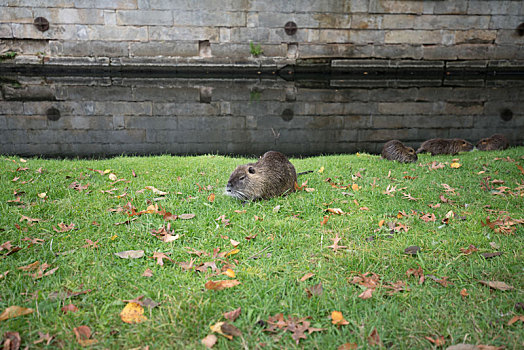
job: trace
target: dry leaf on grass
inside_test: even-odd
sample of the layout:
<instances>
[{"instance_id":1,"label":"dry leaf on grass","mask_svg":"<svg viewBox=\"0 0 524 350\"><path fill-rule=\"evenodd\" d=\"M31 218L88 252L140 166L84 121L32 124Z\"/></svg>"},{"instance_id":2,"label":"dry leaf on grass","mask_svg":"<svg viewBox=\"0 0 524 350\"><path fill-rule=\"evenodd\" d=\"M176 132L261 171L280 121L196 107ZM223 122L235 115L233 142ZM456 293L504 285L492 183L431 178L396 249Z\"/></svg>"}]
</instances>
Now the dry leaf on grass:
<instances>
[{"instance_id":1,"label":"dry leaf on grass","mask_svg":"<svg viewBox=\"0 0 524 350\"><path fill-rule=\"evenodd\" d=\"M382 347L383 345L376 328L374 328L370 335L369 335L367 339L370 346L378 346Z\"/></svg>"},{"instance_id":2,"label":"dry leaf on grass","mask_svg":"<svg viewBox=\"0 0 524 350\"><path fill-rule=\"evenodd\" d=\"M305 275L301 277L299 281L302 282L303 282L308 279L314 276L316 274L310 273L306 273Z\"/></svg>"},{"instance_id":3,"label":"dry leaf on grass","mask_svg":"<svg viewBox=\"0 0 524 350\"><path fill-rule=\"evenodd\" d=\"M114 253L115 255L121 258L128 259L135 259L143 257L145 253L144 252L143 250L127 250L129 251L117 252L119 253Z\"/></svg>"},{"instance_id":4,"label":"dry leaf on grass","mask_svg":"<svg viewBox=\"0 0 524 350\"><path fill-rule=\"evenodd\" d=\"M99 341L95 339L91 339L91 329L87 326L80 326L73 329L74 332L78 343L83 347L92 345L97 343Z\"/></svg>"},{"instance_id":5,"label":"dry leaf on grass","mask_svg":"<svg viewBox=\"0 0 524 350\"><path fill-rule=\"evenodd\" d=\"M122 311L121 310L120 316L123 322L132 324L135 323L140 323L147 320L147 317L143 315L144 311L143 307L139 304L134 302L131 302L126 305Z\"/></svg>"},{"instance_id":6,"label":"dry leaf on grass","mask_svg":"<svg viewBox=\"0 0 524 350\"><path fill-rule=\"evenodd\" d=\"M241 312L241 308L240 307L236 309L225 313L223 315L225 318L233 322L234 321L238 318Z\"/></svg>"},{"instance_id":7,"label":"dry leaf on grass","mask_svg":"<svg viewBox=\"0 0 524 350\"><path fill-rule=\"evenodd\" d=\"M29 314L33 312L34 310L30 308L26 308L14 305L9 307L3 311L0 315L0 321L6 320L12 318Z\"/></svg>"},{"instance_id":8,"label":"dry leaf on grass","mask_svg":"<svg viewBox=\"0 0 524 350\"><path fill-rule=\"evenodd\" d=\"M514 289L514 287L505 283L506 282L498 281L480 281L478 282L489 287L493 289L504 291L510 290Z\"/></svg>"},{"instance_id":9,"label":"dry leaf on grass","mask_svg":"<svg viewBox=\"0 0 524 350\"><path fill-rule=\"evenodd\" d=\"M211 290L221 290L233 287L238 285L241 283L237 280L219 280L217 281L210 281L206 282L205 287L206 289Z\"/></svg>"},{"instance_id":10,"label":"dry leaf on grass","mask_svg":"<svg viewBox=\"0 0 524 350\"><path fill-rule=\"evenodd\" d=\"M217 338L214 334L209 334L209 335L202 339L201 342L202 344L208 348L212 348L214 346L218 339Z\"/></svg>"},{"instance_id":11,"label":"dry leaf on grass","mask_svg":"<svg viewBox=\"0 0 524 350\"><path fill-rule=\"evenodd\" d=\"M5 350L18 350L20 347L21 342L21 338L19 334L19 332L11 332L9 331L4 333L3 343L3 347L1 347Z\"/></svg>"},{"instance_id":12,"label":"dry leaf on grass","mask_svg":"<svg viewBox=\"0 0 524 350\"><path fill-rule=\"evenodd\" d=\"M333 311L331 315L332 324L339 326L349 324L349 322L345 320L341 312L339 311Z\"/></svg>"},{"instance_id":13,"label":"dry leaf on grass","mask_svg":"<svg viewBox=\"0 0 524 350\"><path fill-rule=\"evenodd\" d=\"M78 309L75 305L71 304L69 304L64 306L60 309L65 313L63 314L67 314L69 312L73 312L73 313L78 311Z\"/></svg>"}]
</instances>

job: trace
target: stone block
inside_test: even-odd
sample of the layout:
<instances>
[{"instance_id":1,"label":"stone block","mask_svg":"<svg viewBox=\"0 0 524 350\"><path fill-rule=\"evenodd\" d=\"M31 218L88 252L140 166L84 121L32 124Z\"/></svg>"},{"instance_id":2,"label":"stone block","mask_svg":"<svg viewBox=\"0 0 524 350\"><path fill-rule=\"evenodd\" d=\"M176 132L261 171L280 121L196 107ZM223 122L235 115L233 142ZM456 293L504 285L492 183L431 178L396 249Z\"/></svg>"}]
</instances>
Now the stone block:
<instances>
[{"instance_id":1,"label":"stone block","mask_svg":"<svg viewBox=\"0 0 524 350\"><path fill-rule=\"evenodd\" d=\"M491 16L491 20L489 25L489 29L500 29L515 30L524 20L522 16L506 14L504 15L495 15Z\"/></svg>"},{"instance_id":2,"label":"stone block","mask_svg":"<svg viewBox=\"0 0 524 350\"><path fill-rule=\"evenodd\" d=\"M230 29L230 41L237 43L247 43L252 42L255 44L263 42L268 42L270 35L270 30L267 28L255 28L238 27ZM280 39L278 42L280 43Z\"/></svg>"},{"instance_id":3,"label":"stone block","mask_svg":"<svg viewBox=\"0 0 524 350\"><path fill-rule=\"evenodd\" d=\"M468 2L464 1L445 0L441 1L424 1L424 5L423 14L441 14L445 15L446 14L461 15L465 14L468 6Z\"/></svg>"},{"instance_id":4,"label":"stone block","mask_svg":"<svg viewBox=\"0 0 524 350\"><path fill-rule=\"evenodd\" d=\"M423 57L423 49L422 45L396 44L390 44L388 45L379 45L374 48L374 57L379 58L409 58L419 60Z\"/></svg>"},{"instance_id":5,"label":"stone block","mask_svg":"<svg viewBox=\"0 0 524 350\"><path fill-rule=\"evenodd\" d=\"M173 14L175 26L202 26L233 27L246 26L246 12L220 11L211 12L207 11L175 11Z\"/></svg>"},{"instance_id":6,"label":"stone block","mask_svg":"<svg viewBox=\"0 0 524 350\"><path fill-rule=\"evenodd\" d=\"M221 133L224 130L233 130L244 129L246 128L245 121L244 117L240 116L209 116L205 117L199 116L179 116L178 119L178 125L181 130L220 130Z\"/></svg>"},{"instance_id":7,"label":"stone block","mask_svg":"<svg viewBox=\"0 0 524 350\"><path fill-rule=\"evenodd\" d=\"M97 25L87 26L87 35L90 40L122 41L148 41L147 27L141 26L113 26Z\"/></svg>"},{"instance_id":8,"label":"stone block","mask_svg":"<svg viewBox=\"0 0 524 350\"><path fill-rule=\"evenodd\" d=\"M136 57L145 57L157 56L170 57L191 57L199 55L198 42L194 41L172 41L168 42L162 41L160 42L148 42L134 43L130 44L130 55Z\"/></svg>"},{"instance_id":9,"label":"stone block","mask_svg":"<svg viewBox=\"0 0 524 350\"><path fill-rule=\"evenodd\" d=\"M96 101L98 102L94 102L95 109L94 114L103 116L108 115L134 115L138 116L143 115L152 115L152 102L133 102L129 101L121 102L117 101L113 102L108 102L104 101L102 102Z\"/></svg>"},{"instance_id":10,"label":"stone block","mask_svg":"<svg viewBox=\"0 0 524 350\"><path fill-rule=\"evenodd\" d=\"M424 7L424 1L416 1L410 0L406 1L398 0L387 1L383 0L369 0L369 13L393 13L416 14L422 14Z\"/></svg>"},{"instance_id":11,"label":"stone block","mask_svg":"<svg viewBox=\"0 0 524 350\"><path fill-rule=\"evenodd\" d=\"M352 14L349 19L350 23L350 29L382 29L384 26L383 22L384 16L382 15L360 14Z\"/></svg>"},{"instance_id":12,"label":"stone block","mask_svg":"<svg viewBox=\"0 0 524 350\"><path fill-rule=\"evenodd\" d=\"M502 15L513 14L517 14L521 11L522 5L522 1L504 0L500 1L480 0L469 0L469 5L467 11L468 14L475 15L481 15L485 14L494 15L500 14Z\"/></svg>"},{"instance_id":13,"label":"stone block","mask_svg":"<svg viewBox=\"0 0 524 350\"><path fill-rule=\"evenodd\" d=\"M212 103L211 104L205 103L187 103L184 102L180 103L153 103L153 116L175 116L210 115L219 115L219 106Z\"/></svg>"},{"instance_id":14,"label":"stone block","mask_svg":"<svg viewBox=\"0 0 524 350\"><path fill-rule=\"evenodd\" d=\"M409 129L364 129L356 130L357 138L352 137L349 141L368 142L375 142L379 141L382 142L393 139L404 140L410 139L409 135L410 133Z\"/></svg>"},{"instance_id":15,"label":"stone block","mask_svg":"<svg viewBox=\"0 0 524 350\"><path fill-rule=\"evenodd\" d=\"M63 115L60 119L56 121L50 121L49 119L47 125L49 130L109 130L113 129L113 117L109 116L95 116L73 115Z\"/></svg>"},{"instance_id":16,"label":"stone block","mask_svg":"<svg viewBox=\"0 0 524 350\"><path fill-rule=\"evenodd\" d=\"M177 103L186 102L198 102L200 98L199 89L195 87L169 87L155 86L153 87L137 87L133 89L133 97L135 101L153 101L154 103L159 102L167 102L176 101Z\"/></svg>"},{"instance_id":17,"label":"stone block","mask_svg":"<svg viewBox=\"0 0 524 350\"><path fill-rule=\"evenodd\" d=\"M33 14L30 8L20 7L4 7L0 5L0 23L28 23L33 24Z\"/></svg>"},{"instance_id":18,"label":"stone block","mask_svg":"<svg viewBox=\"0 0 524 350\"><path fill-rule=\"evenodd\" d=\"M222 41L221 35L219 38L219 33L222 33L222 30L230 30L226 28L204 27L170 27L154 26L149 28L149 39L155 41L159 40L163 41L167 41L171 40L175 41L187 41L208 40L213 42Z\"/></svg>"},{"instance_id":19,"label":"stone block","mask_svg":"<svg viewBox=\"0 0 524 350\"><path fill-rule=\"evenodd\" d=\"M10 24L4 23L2 24L0 24L0 38L4 39L8 39L13 38L13 34L12 29ZM3 48L3 44L1 47L0 45L0 50L4 49Z\"/></svg>"},{"instance_id":20,"label":"stone block","mask_svg":"<svg viewBox=\"0 0 524 350\"><path fill-rule=\"evenodd\" d=\"M93 24L104 24L104 11L97 9L89 9L57 8L33 8L33 17L44 17L50 22L50 28L57 24L80 24L84 25Z\"/></svg>"},{"instance_id":21,"label":"stone block","mask_svg":"<svg viewBox=\"0 0 524 350\"><path fill-rule=\"evenodd\" d=\"M52 101L56 100L54 90L52 86L38 85L26 85L20 88L16 88L6 85L2 87L3 96L5 100L22 101Z\"/></svg>"},{"instance_id":22,"label":"stone block","mask_svg":"<svg viewBox=\"0 0 524 350\"><path fill-rule=\"evenodd\" d=\"M376 116L373 116L372 120L371 127L375 129L385 129L408 128L414 127L427 128L458 128L473 127L473 116L469 115L455 116L457 115L441 115L437 116L417 115L409 115L405 116L397 115L380 115Z\"/></svg>"},{"instance_id":23,"label":"stone block","mask_svg":"<svg viewBox=\"0 0 524 350\"><path fill-rule=\"evenodd\" d=\"M39 115L6 115L7 127L9 129L23 129L21 130L30 129L47 129L47 117Z\"/></svg>"},{"instance_id":24,"label":"stone block","mask_svg":"<svg viewBox=\"0 0 524 350\"><path fill-rule=\"evenodd\" d=\"M287 13L277 12L270 8L267 8L257 13L256 21L257 25L253 27L254 29L259 28L283 28L287 22L292 21L296 23L298 30L306 28L318 28L320 25L320 21L316 19L319 15L304 14L298 13Z\"/></svg>"},{"instance_id":25,"label":"stone block","mask_svg":"<svg viewBox=\"0 0 524 350\"><path fill-rule=\"evenodd\" d=\"M178 129L178 117L174 116L165 117L159 116L125 116L124 120L125 128L128 129L133 129L156 130L174 130Z\"/></svg>"},{"instance_id":26,"label":"stone block","mask_svg":"<svg viewBox=\"0 0 524 350\"><path fill-rule=\"evenodd\" d=\"M117 21L117 25L149 25L153 26L162 25L173 25L173 15L171 11L138 10L117 10L116 13Z\"/></svg>"},{"instance_id":27,"label":"stone block","mask_svg":"<svg viewBox=\"0 0 524 350\"><path fill-rule=\"evenodd\" d=\"M4 0L5 6L16 7L16 6L21 7L63 7L65 8L74 7L74 0Z\"/></svg>"},{"instance_id":28,"label":"stone block","mask_svg":"<svg viewBox=\"0 0 524 350\"><path fill-rule=\"evenodd\" d=\"M435 45L426 45L422 47L423 53L423 58L429 60L455 60L459 57L457 53L453 47L447 47Z\"/></svg>"},{"instance_id":29,"label":"stone block","mask_svg":"<svg viewBox=\"0 0 524 350\"><path fill-rule=\"evenodd\" d=\"M438 44L442 43L442 31L415 30L388 30L385 33L384 43L389 44L408 44L412 45L417 44Z\"/></svg>"},{"instance_id":30,"label":"stone block","mask_svg":"<svg viewBox=\"0 0 524 350\"><path fill-rule=\"evenodd\" d=\"M476 29L480 30L489 28L490 19L490 15L480 16L471 16L449 15L425 15L421 16L417 16L415 20L414 29L421 30L435 30L436 28L441 29L450 29L463 30Z\"/></svg>"},{"instance_id":31,"label":"stone block","mask_svg":"<svg viewBox=\"0 0 524 350\"><path fill-rule=\"evenodd\" d=\"M468 30L464 31L455 31L455 44L476 44L487 43L489 44L494 42L497 36L497 30Z\"/></svg>"},{"instance_id":32,"label":"stone block","mask_svg":"<svg viewBox=\"0 0 524 350\"><path fill-rule=\"evenodd\" d=\"M504 30L502 29L497 31L497 37L495 41L495 44L500 45L512 45L519 46L522 48L524 45L524 39L517 34L515 30Z\"/></svg>"},{"instance_id":33,"label":"stone block","mask_svg":"<svg viewBox=\"0 0 524 350\"><path fill-rule=\"evenodd\" d=\"M110 26L116 26L117 24L116 14L116 10L105 10L103 11L104 19L104 24Z\"/></svg>"},{"instance_id":34,"label":"stone block","mask_svg":"<svg viewBox=\"0 0 524 350\"><path fill-rule=\"evenodd\" d=\"M179 0L175 1L155 0L148 0L151 9L172 10L188 10L188 11L197 9L204 6L200 0ZM207 11L226 10L239 11L248 9L248 0L222 0L220 1L206 1L204 5Z\"/></svg>"},{"instance_id":35,"label":"stone block","mask_svg":"<svg viewBox=\"0 0 524 350\"><path fill-rule=\"evenodd\" d=\"M393 29L413 29L415 26L415 22L416 18L425 16L408 15L404 14L385 14L383 16L382 25L384 30Z\"/></svg>"},{"instance_id":36,"label":"stone block","mask_svg":"<svg viewBox=\"0 0 524 350\"><path fill-rule=\"evenodd\" d=\"M74 0L74 7L79 8L84 8L107 9L121 9L119 10L128 9L137 9L138 5L137 4L137 0Z\"/></svg>"}]
</instances>

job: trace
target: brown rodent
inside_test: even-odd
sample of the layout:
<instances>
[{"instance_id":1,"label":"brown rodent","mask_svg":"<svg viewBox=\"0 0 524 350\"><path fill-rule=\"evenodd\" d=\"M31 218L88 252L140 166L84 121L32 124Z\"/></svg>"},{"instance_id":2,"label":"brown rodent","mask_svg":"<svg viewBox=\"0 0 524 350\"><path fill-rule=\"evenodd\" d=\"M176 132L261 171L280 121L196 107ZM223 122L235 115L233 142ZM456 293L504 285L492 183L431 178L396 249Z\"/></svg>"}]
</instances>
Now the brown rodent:
<instances>
[{"instance_id":1,"label":"brown rodent","mask_svg":"<svg viewBox=\"0 0 524 350\"><path fill-rule=\"evenodd\" d=\"M413 148L405 146L401 141L397 140L389 140L383 147L381 155L383 159L384 158L388 160L395 160L399 162L405 163L416 162L418 158Z\"/></svg>"},{"instance_id":2,"label":"brown rodent","mask_svg":"<svg viewBox=\"0 0 524 350\"><path fill-rule=\"evenodd\" d=\"M445 154L456 154L460 152L465 152L473 150L473 145L469 142L463 139L448 139L436 138L424 141L416 152L417 154L423 152L428 152L432 155Z\"/></svg>"},{"instance_id":3,"label":"brown rodent","mask_svg":"<svg viewBox=\"0 0 524 350\"><path fill-rule=\"evenodd\" d=\"M499 150L503 150L508 148L509 147L509 143L507 139L504 135L500 134L495 134L490 137L481 139L476 145L476 148L482 151Z\"/></svg>"},{"instance_id":4,"label":"brown rodent","mask_svg":"<svg viewBox=\"0 0 524 350\"><path fill-rule=\"evenodd\" d=\"M229 179L226 188L226 195L234 197L245 201L250 200L267 199L287 193L294 192L297 179L295 168L289 161L284 154L274 151L268 151L255 163L249 163L244 165L240 165L234 170Z\"/></svg>"}]
</instances>

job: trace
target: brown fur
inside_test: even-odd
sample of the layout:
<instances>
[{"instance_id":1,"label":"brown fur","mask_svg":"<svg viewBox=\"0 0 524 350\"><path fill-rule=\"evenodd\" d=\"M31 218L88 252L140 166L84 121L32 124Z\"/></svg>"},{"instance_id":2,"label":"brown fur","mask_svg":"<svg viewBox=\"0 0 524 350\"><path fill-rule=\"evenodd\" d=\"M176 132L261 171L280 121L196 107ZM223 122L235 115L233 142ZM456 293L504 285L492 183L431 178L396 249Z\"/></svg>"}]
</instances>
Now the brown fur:
<instances>
[{"instance_id":1,"label":"brown fur","mask_svg":"<svg viewBox=\"0 0 524 350\"><path fill-rule=\"evenodd\" d=\"M289 161L284 154L274 151L268 151L255 163L250 163L243 165L239 165L233 172L230 177L226 187L226 194L233 197L243 200L250 200L267 199L287 193L295 191L295 184L297 180L296 172L294 167Z\"/></svg>"},{"instance_id":2,"label":"brown fur","mask_svg":"<svg viewBox=\"0 0 524 350\"><path fill-rule=\"evenodd\" d=\"M482 151L499 150L503 150L508 148L509 147L509 143L507 139L504 135L500 134L495 134L490 137L481 139L476 145L476 148Z\"/></svg>"},{"instance_id":3,"label":"brown fur","mask_svg":"<svg viewBox=\"0 0 524 350\"><path fill-rule=\"evenodd\" d=\"M389 140L383 147L381 155L384 158L390 160L395 160L404 163L416 162L418 158L413 148L405 146L401 141L397 140Z\"/></svg>"},{"instance_id":4,"label":"brown fur","mask_svg":"<svg viewBox=\"0 0 524 350\"><path fill-rule=\"evenodd\" d=\"M432 155L445 154L456 154L460 152L465 152L473 150L473 145L466 140L457 138L453 139L449 139L435 138L423 142L419 148L416 153L428 152Z\"/></svg>"}]
</instances>

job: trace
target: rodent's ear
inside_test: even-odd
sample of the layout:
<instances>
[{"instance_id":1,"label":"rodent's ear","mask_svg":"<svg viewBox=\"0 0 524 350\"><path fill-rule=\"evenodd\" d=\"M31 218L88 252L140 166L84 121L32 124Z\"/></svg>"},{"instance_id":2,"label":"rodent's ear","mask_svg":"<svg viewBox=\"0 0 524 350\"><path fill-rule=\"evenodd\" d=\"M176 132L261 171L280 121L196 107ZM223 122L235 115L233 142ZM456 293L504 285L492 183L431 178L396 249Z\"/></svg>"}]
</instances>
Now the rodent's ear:
<instances>
[{"instance_id":1,"label":"rodent's ear","mask_svg":"<svg viewBox=\"0 0 524 350\"><path fill-rule=\"evenodd\" d=\"M251 174L254 174L255 173L255 169L251 166L248 168L248 172Z\"/></svg>"}]
</instances>

